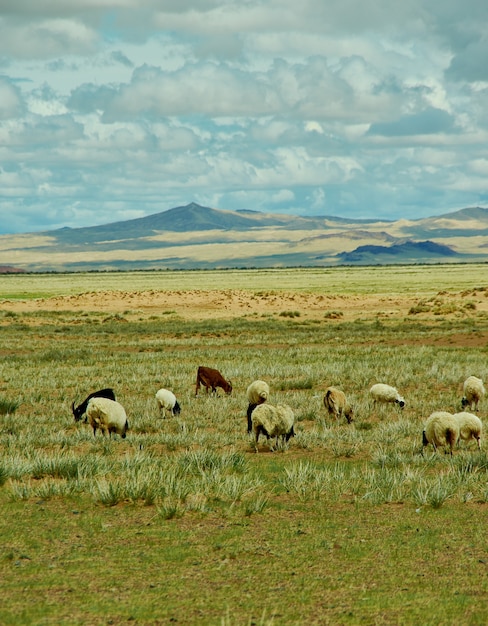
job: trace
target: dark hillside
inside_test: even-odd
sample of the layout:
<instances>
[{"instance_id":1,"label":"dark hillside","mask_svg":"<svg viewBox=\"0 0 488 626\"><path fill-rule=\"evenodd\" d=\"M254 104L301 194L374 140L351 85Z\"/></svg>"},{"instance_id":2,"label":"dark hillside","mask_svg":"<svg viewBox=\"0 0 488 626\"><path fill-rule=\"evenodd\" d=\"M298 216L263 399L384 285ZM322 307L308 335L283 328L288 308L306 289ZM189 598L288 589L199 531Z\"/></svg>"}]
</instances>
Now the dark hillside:
<instances>
[{"instance_id":1,"label":"dark hillside","mask_svg":"<svg viewBox=\"0 0 488 626\"><path fill-rule=\"evenodd\" d=\"M431 260L436 257L440 260L447 258L458 257L463 257L447 246L428 241L418 242L408 241L401 243L396 243L390 246L383 246L369 245L361 246L350 252L341 253L336 257L340 258L342 263L349 264L361 263L362 264L367 264L399 262L421 262L427 260Z\"/></svg>"}]
</instances>

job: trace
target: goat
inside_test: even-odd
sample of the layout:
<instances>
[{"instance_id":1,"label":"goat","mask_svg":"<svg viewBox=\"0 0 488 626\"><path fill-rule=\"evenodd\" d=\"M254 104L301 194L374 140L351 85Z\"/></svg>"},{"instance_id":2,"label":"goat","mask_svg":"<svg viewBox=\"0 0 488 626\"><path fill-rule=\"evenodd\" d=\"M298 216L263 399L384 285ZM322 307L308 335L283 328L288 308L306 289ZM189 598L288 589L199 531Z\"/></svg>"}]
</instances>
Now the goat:
<instances>
[{"instance_id":1,"label":"goat","mask_svg":"<svg viewBox=\"0 0 488 626\"><path fill-rule=\"evenodd\" d=\"M217 386L218 387L222 388L227 395L231 394L232 390L232 384L224 378L218 370L203 366L199 366L197 372L195 395L197 397L201 384L205 387L207 394L210 387L212 393L216 393Z\"/></svg>"}]
</instances>

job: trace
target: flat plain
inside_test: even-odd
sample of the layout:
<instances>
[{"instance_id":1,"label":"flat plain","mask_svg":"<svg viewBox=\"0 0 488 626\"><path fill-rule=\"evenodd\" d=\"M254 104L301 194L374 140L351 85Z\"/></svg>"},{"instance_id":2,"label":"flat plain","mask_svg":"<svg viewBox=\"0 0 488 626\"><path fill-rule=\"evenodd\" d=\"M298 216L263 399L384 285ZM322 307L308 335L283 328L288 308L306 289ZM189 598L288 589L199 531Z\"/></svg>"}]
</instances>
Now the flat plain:
<instances>
[{"instance_id":1,"label":"flat plain","mask_svg":"<svg viewBox=\"0 0 488 626\"><path fill-rule=\"evenodd\" d=\"M488 456L472 442L462 442L452 457L421 446L423 423L433 410L459 411L463 380L472 373L486 380L488 335L488 265L451 265L436 266L17 275L0 277L0 574L2 581L1 624L33 624L479 624L488 622L488 543L485 530L488 501ZM246 387L258 377L270 383L272 404L287 402L295 412L297 436L273 453L263 440L256 453L246 432ZM70 407L92 390L111 385L128 413L130 428L127 439L95 437L87 424L74 422ZM232 395L195 396L195 376L198 365L216 367L233 383ZM334 422L323 408L323 396L328 385L341 386L355 408L354 423ZM406 407L374 406L367 391L375 381L394 384L405 397ZM163 419L158 415L154 394L162 386L173 390L183 407L180 415ZM487 403L484 399L477 413L484 422Z\"/></svg>"}]
</instances>

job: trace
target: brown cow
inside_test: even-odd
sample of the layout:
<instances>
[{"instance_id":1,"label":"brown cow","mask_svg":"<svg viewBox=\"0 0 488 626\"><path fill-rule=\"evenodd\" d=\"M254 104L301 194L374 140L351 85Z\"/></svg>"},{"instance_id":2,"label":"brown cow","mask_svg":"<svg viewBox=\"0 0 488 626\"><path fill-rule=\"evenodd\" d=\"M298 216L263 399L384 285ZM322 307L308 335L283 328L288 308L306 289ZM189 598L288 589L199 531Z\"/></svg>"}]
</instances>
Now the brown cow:
<instances>
[{"instance_id":1,"label":"brown cow","mask_svg":"<svg viewBox=\"0 0 488 626\"><path fill-rule=\"evenodd\" d=\"M215 369L199 365L197 373L195 396L197 396L201 384L206 388L206 393L211 388L212 393L216 393L216 388L221 387L227 395L232 393L232 385L229 381L225 380L219 371Z\"/></svg>"}]
</instances>

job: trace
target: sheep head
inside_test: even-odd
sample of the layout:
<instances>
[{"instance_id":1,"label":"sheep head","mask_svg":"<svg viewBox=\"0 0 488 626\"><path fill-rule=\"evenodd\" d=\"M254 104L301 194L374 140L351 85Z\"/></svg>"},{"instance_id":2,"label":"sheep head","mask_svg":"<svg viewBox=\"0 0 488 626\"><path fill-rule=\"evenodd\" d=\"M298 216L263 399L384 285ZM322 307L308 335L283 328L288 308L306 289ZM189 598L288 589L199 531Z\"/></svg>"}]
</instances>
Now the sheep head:
<instances>
[{"instance_id":1,"label":"sheep head","mask_svg":"<svg viewBox=\"0 0 488 626\"><path fill-rule=\"evenodd\" d=\"M72 405L72 410L75 422L77 422L81 420L82 414L81 407L77 407L75 406L75 402L73 402Z\"/></svg>"}]
</instances>

